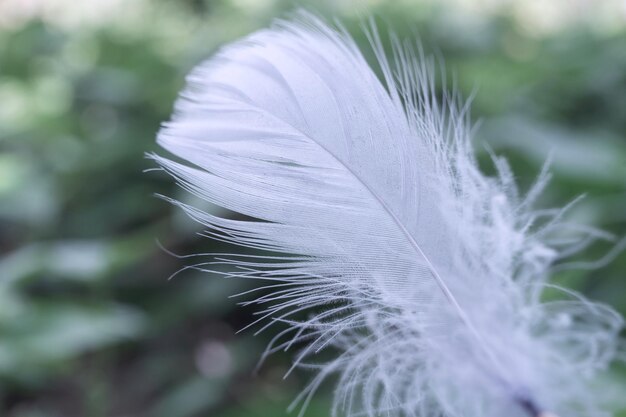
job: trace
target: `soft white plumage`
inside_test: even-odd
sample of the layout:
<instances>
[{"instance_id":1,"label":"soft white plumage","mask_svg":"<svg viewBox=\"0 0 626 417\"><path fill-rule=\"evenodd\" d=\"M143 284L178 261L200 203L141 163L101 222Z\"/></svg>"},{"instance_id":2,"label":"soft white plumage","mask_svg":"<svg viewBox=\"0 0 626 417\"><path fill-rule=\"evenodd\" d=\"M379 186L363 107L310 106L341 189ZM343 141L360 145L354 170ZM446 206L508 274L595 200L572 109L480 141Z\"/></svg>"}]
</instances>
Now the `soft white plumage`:
<instances>
[{"instance_id":1,"label":"soft white plumage","mask_svg":"<svg viewBox=\"0 0 626 417\"><path fill-rule=\"evenodd\" d=\"M306 342L294 363L315 368L318 372L297 402L304 405L327 375L339 374L333 415L395 416L534 417L547 410L569 417L602 415L586 385L615 355L615 339L623 321L613 310L570 294L570 299L543 303L540 299L551 263L559 256L563 242L550 240L560 231L560 211L533 211L530 206L548 180L545 172L524 199L518 193L505 160L494 157L499 176L490 179L479 172L471 150L466 110L449 95L440 100L434 95L433 63L397 41L392 65L385 57L375 28L368 32L384 82L380 81L348 34L304 13L295 22L282 21L226 48L193 71L172 117L159 134L158 144L192 165L186 165L156 156L156 160L188 190L210 202L249 217L243 221L218 216L178 203L195 219L208 227L208 233L216 239L270 252L263 256L225 255L212 263L234 266L229 276L260 279L272 290L253 301L264 307L268 325L280 320L290 326L275 337L267 353ZM336 358L327 363L307 364L317 352L328 347L338 349Z\"/></svg>"}]
</instances>

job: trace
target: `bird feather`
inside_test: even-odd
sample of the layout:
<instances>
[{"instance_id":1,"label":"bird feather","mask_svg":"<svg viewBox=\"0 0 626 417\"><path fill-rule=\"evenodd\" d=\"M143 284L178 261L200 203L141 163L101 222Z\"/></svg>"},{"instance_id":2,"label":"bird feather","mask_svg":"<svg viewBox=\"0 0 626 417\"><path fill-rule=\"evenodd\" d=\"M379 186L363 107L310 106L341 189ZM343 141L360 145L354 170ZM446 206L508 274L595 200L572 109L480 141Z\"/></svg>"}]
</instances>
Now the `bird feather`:
<instances>
[{"instance_id":1,"label":"bird feather","mask_svg":"<svg viewBox=\"0 0 626 417\"><path fill-rule=\"evenodd\" d=\"M226 254L201 267L218 272L223 265L231 267L226 276L264 281L262 295L249 301L263 307L259 321L267 320L261 331L278 322L287 324L273 339L265 354L301 345L294 364L317 372L295 403L305 406L317 388L329 375L338 375L333 411L335 416L539 416L550 411L569 416L602 416L587 384L613 360L622 318L609 307L593 303L572 292L557 300L543 301L551 264L572 246L554 238L567 229L560 210L533 210L533 203L549 180L545 169L526 197L520 196L505 158L493 156L498 175L490 178L479 171L471 146L468 106L462 105L454 93L436 94L436 64L419 49L394 39L393 58L387 58L375 25L366 28L379 78L346 30L304 12L226 47L193 70L170 119L158 134L158 144L187 163L156 156L152 157L189 192L245 218L214 214L175 201L215 239L268 253L264 255ZM314 362L315 353L333 348L332 360Z\"/></svg>"}]
</instances>

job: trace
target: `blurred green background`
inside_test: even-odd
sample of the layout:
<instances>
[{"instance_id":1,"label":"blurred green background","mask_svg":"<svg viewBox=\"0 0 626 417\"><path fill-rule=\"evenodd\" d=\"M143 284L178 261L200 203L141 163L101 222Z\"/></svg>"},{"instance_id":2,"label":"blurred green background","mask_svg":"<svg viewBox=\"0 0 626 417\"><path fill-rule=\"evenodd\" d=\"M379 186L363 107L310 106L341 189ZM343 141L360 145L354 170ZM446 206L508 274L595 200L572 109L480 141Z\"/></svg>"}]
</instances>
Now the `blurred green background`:
<instances>
[{"instance_id":1,"label":"blurred green background","mask_svg":"<svg viewBox=\"0 0 626 417\"><path fill-rule=\"evenodd\" d=\"M158 193L189 201L163 172L143 172L155 166L143 153L156 150L153 140L161 122L167 119L187 71L222 44L263 26L294 7L294 2L275 0L89 0L0 0L0 415L15 417L111 417L281 416L307 377L301 373L282 380L290 355L275 355L256 373L252 372L270 333L253 338L253 331L234 334L253 318L253 309L236 307L236 300L227 297L241 290L245 284L187 270L168 281L172 274L192 261L169 255L157 245L182 255L226 249L196 235L197 226L153 194ZM402 36L419 35L427 49L441 54L466 97L476 88L472 115L483 122L476 134L476 147L489 172L484 143L510 159L522 188L530 184L550 151L554 152L554 181L542 201L545 206L562 205L581 193L588 196L571 211L571 218L626 236L626 7L622 1L416 1L338 1L298 2L326 16L340 16L363 44L358 20L372 12ZM554 280L577 289L626 313L626 256L620 255L609 265L597 270L560 273ZM330 385L315 398L306 416L328 416ZM608 378L607 389L618 393L626 384L626 372L616 368ZM611 248L610 243L595 245L576 259L598 259Z\"/></svg>"}]
</instances>

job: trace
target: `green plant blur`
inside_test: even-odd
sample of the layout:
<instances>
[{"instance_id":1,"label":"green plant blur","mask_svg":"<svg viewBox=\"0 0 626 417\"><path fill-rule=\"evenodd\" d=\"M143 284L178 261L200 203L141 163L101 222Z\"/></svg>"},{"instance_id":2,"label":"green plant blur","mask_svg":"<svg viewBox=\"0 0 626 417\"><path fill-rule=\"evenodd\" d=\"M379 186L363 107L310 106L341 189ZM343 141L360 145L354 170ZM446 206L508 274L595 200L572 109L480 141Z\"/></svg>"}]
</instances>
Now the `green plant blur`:
<instances>
[{"instance_id":1,"label":"green plant blur","mask_svg":"<svg viewBox=\"0 0 626 417\"><path fill-rule=\"evenodd\" d=\"M183 255L227 249L197 235L198 227L153 193L189 199L143 155L157 150L153 140L161 122L167 119L186 72L222 44L263 26L292 8L291 2L274 0L86 2L87 6L45 7L9 12L5 3L0 24L0 415L15 417L196 417L281 416L306 380L305 373L282 380L290 354L276 354L255 374L254 367L271 332L253 337L254 330L234 333L253 319L253 308L239 308L230 296L248 285L186 269L168 281L170 276L195 259L179 259L160 248ZM338 15L358 34L359 16L371 11L403 37L418 34L426 48L441 55L465 97L476 88L472 116L483 121L476 133L476 146L486 170L490 170L484 144L510 159L522 187L527 187L552 151L554 179L542 202L545 206L562 205L583 192L588 196L570 212L573 218L623 236L626 231L626 19L611 26L572 21L556 28L531 25L507 8L476 13L472 17L450 11L443 3L409 1L387 2L303 2L324 15ZM561 273L554 279L626 312L626 255L597 270ZM312 417L329 415L330 384L316 397L305 415ZM617 390L626 387L626 372L616 366L605 384ZM609 243L586 250L577 260L600 259L611 247Z\"/></svg>"}]
</instances>

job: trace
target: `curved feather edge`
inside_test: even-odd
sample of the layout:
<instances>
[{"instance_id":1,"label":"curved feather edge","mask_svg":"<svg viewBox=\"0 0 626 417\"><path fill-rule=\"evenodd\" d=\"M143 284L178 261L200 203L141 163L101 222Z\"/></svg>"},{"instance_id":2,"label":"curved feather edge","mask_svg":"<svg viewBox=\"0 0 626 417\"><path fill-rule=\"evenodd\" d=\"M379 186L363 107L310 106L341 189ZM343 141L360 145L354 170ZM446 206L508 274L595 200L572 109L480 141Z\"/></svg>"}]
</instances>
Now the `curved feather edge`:
<instances>
[{"instance_id":1,"label":"curved feather edge","mask_svg":"<svg viewBox=\"0 0 626 417\"><path fill-rule=\"evenodd\" d=\"M294 404L305 409L314 392L328 376L339 375L333 410L335 416L523 416L548 410L567 416L603 416L588 383L614 359L622 318L612 309L560 288L564 297L550 302L542 300L552 262L581 247L580 242L600 234L563 222L563 210L533 210L533 203L549 181L547 167L527 195L521 198L506 160L493 155L498 177L488 178L479 171L471 148L468 108L453 94L435 94L435 64L418 48L393 38L393 60L387 60L375 25L366 29L383 81L379 80L348 33L341 26L333 27L304 11L291 21L283 20L225 48L196 68L189 76L171 119L158 134L158 144L190 165L155 155L151 156L189 192L213 204L249 217L246 221L213 214L170 200L207 228L207 237L269 253L261 256L226 254L196 267L234 277L264 281L262 295L247 302L261 305L259 333L279 322L287 325L271 341L265 354L304 345L293 364L318 372ZM311 364L316 353L331 348L339 352L334 360Z\"/></svg>"}]
</instances>

